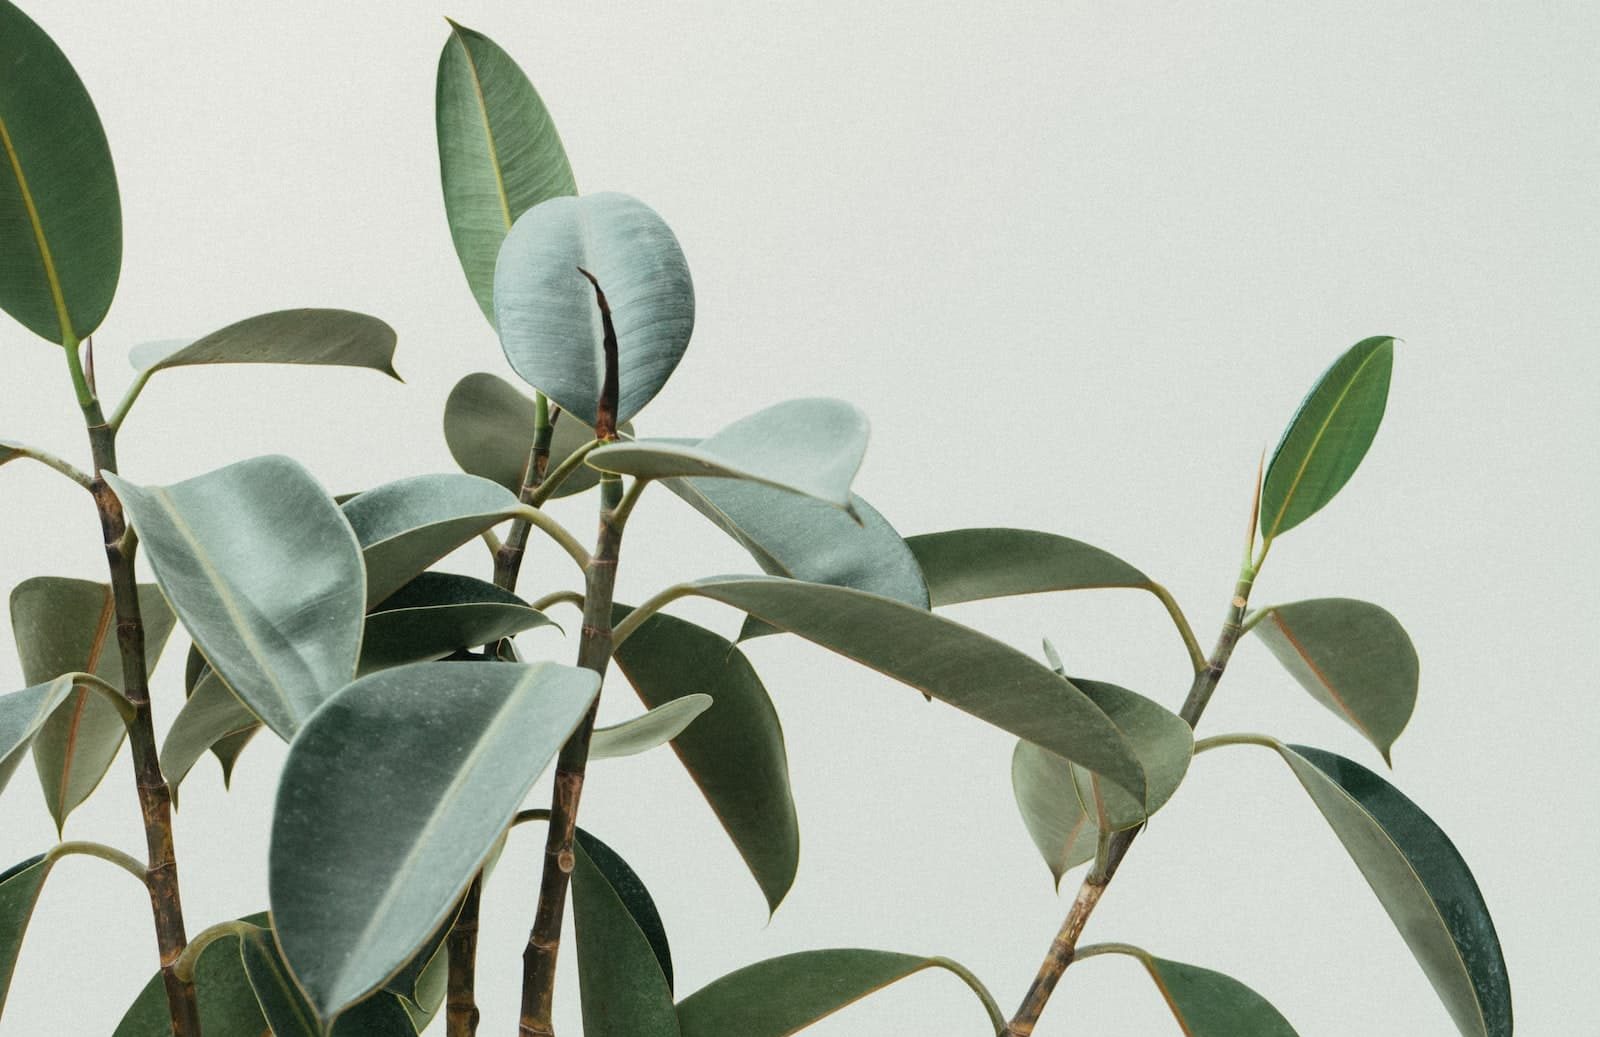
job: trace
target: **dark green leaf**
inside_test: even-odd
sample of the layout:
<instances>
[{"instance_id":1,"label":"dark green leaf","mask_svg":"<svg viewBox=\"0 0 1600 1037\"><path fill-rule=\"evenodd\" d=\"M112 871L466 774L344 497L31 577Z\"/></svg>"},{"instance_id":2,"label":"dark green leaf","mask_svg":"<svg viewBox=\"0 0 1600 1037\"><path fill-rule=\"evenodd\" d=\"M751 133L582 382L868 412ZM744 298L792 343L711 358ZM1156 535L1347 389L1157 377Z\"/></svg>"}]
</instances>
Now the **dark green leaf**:
<instances>
[{"instance_id":1,"label":"dark green leaf","mask_svg":"<svg viewBox=\"0 0 1600 1037\"><path fill-rule=\"evenodd\" d=\"M589 754L591 760L629 756L645 752L679 737L691 723L713 705L713 697L703 694L690 694L667 702L640 715L614 725L598 728L593 732Z\"/></svg>"},{"instance_id":2,"label":"dark green leaf","mask_svg":"<svg viewBox=\"0 0 1600 1037\"><path fill-rule=\"evenodd\" d=\"M119 277L122 247L121 209L115 172L103 128L90 96L65 55L43 30L8 0L0 2L0 108L0 260L0 307L30 330L51 341L74 347L98 327L110 307Z\"/></svg>"},{"instance_id":3,"label":"dark green leaf","mask_svg":"<svg viewBox=\"0 0 1600 1037\"><path fill-rule=\"evenodd\" d=\"M367 618L358 672L364 674L412 662L441 659L460 649L489 644L523 631L552 624L546 616L507 591L471 577L439 572L423 572L380 604Z\"/></svg>"},{"instance_id":4,"label":"dark green leaf","mask_svg":"<svg viewBox=\"0 0 1600 1037\"><path fill-rule=\"evenodd\" d=\"M1297 1037L1294 1029L1274 1007L1252 989L1224 974L1197 966L1155 957L1137 948L1117 946L1118 952L1129 954L1144 965L1185 1035L1189 1037Z\"/></svg>"},{"instance_id":5,"label":"dark green leaf","mask_svg":"<svg viewBox=\"0 0 1600 1037\"><path fill-rule=\"evenodd\" d=\"M131 350L130 363L145 374L180 366L263 363L364 367L398 378L392 363L396 342L395 329L373 316L341 309L305 308L270 312L241 320L193 341L149 343Z\"/></svg>"},{"instance_id":6,"label":"dark green leaf","mask_svg":"<svg viewBox=\"0 0 1600 1037\"><path fill-rule=\"evenodd\" d=\"M605 850L602 857L612 870L609 875L595 860L591 852L602 846L592 836L575 844L575 866L571 884L585 1037L679 1037L669 976L664 972L665 936L653 906L638 879L615 854ZM659 945L640 927L640 914L655 927ZM630 900L610 879L616 874L632 895Z\"/></svg>"},{"instance_id":7,"label":"dark green leaf","mask_svg":"<svg viewBox=\"0 0 1600 1037\"><path fill-rule=\"evenodd\" d=\"M1394 339L1385 335L1363 340L1345 353L1326 371L1302 403L1275 450L1265 476L1260 501L1260 533L1268 541L1303 522L1329 502L1349 480L1369 449L1385 411L1393 360Z\"/></svg>"},{"instance_id":8,"label":"dark green leaf","mask_svg":"<svg viewBox=\"0 0 1600 1037\"><path fill-rule=\"evenodd\" d=\"M1139 570L1103 550L1072 539L1038 531L1000 528L976 528L947 531L910 537L905 540L922 569L934 607L997 597L1068 590L1119 587L1148 589L1153 582Z\"/></svg>"},{"instance_id":9,"label":"dark green leaf","mask_svg":"<svg viewBox=\"0 0 1600 1037\"><path fill-rule=\"evenodd\" d=\"M195 985L204 1037L267 1037L271 1034L241 961L239 936L229 934L206 946L200 954L195 973ZM171 1022L162 976L158 971L148 982L122 1019L112 1037L171 1037ZM265 916L257 915L244 920L253 925L266 925Z\"/></svg>"},{"instance_id":10,"label":"dark green leaf","mask_svg":"<svg viewBox=\"0 0 1600 1037\"><path fill-rule=\"evenodd\" d=\"M258 928L247 932L239 938L239 949L244 971L274 1037L323 1037L323 1032L311 1008L298 988L268 929ZM413 1037L417 1031L398 997L386 991L380 991L341 1014L329 1037Z\"/></svg>"},{"instance_id":11,"label":"dark green leaf","mask_svg":"<svg viewBox=\"0 0 1600 1037\"><path fill-rule=\"evenodd\" d=\"M617 337L620 395L616 421L629 421L654 397L673 372L689 342L694 320L694 295L689 270L674 235L657 214L638 200L619 194L598 194L577 198L556 198L539 204L518 218L500 251L494 281L494 305L501 342L512 368L527 382L584 423L593 427L604 374L603 331L594 289L578 269L592 273L608 298Z\"/></svg>"},{"instance_id":12,"label":"dark green leaf","mask_svg":"<svg viewBox=\"0 0 1600 1037\"><path fill-rule=\"evenodd\" d=\"M436 87L436 130L445 207L454 243L469 285L484 314L493 322L493 279L499 247L518 216L548 198L576 194L576 183L556 128L538 93L511 57L484 35L451 21L452 34L440 54Z\"/></svg>"},{"instance_id":13,"label":"dark green leaf","mask_svg":"<svg viewBox=\"0 0 1600 1037\"><path fill-rule=\"evenodd\" d=\"M44 855L39 855L18 863L0 873L0 1015L2 1015L15 967L32 913L46 879L53 866L54 860Z\"/></svg>"},{"instance_id":14,"label":"dark green leaf","mask_svg":"<svg viewBox=\"0 0 1600 1037\"><path fill-rule=\"evenodd\" d=\"M591 833L578 828L576 835L577 844L587 856L594 869L587 877L599 876L617 897L648 944L665 979L669 994L673 985L673 970L667 933L655 904L643 882L621 856Z\"/></svg>"}]
</instances>

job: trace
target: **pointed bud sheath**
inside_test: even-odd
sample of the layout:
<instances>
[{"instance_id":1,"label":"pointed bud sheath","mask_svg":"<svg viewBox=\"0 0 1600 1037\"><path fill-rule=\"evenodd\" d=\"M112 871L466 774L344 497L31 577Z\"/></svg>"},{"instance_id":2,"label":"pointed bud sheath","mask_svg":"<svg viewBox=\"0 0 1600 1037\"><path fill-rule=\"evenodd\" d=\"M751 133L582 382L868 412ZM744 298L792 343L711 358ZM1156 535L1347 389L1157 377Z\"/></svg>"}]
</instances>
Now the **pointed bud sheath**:
<instances>
[{"instance_id":1,"label":"pointed bud sheath","mask_svg":"<svg viewBox=\"0 0 1600 1037\"><path fill-rule=\"evenodd\" d=\"M596 419L594 425L597 440L605 441L615 439L617 426L616 416L619 395L618 345L612 314L604 291L595 276L580 266L578 271L593 287L602 322L604 370L600 393L596 405Z\"/></svg>"}]
</instances>

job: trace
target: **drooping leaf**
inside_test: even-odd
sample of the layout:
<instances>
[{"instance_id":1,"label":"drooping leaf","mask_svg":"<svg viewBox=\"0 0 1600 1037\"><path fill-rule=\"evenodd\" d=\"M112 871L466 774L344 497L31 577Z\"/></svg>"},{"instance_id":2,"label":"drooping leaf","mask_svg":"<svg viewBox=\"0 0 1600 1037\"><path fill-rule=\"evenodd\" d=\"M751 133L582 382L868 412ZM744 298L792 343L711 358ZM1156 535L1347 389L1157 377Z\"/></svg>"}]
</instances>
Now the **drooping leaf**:
<instances>
[{"instance_id":1,"label":"drooping leaf","mask_svg":"<svg viewBox=\"0 0 1600 1037\"><path fill-rule=\"evenodd\" d=\"M269 312L239 321L192 341L154 342L133 348L128 358L135 368L145 373L192 365L269 363L359 367L371 369L398 379L392 361L396 343L396 331L380 319L362 313L339 309L302 308Z\"/></svg>"},{"instance_id":2,"label":"drooping leaf","mask_svg":"<svg viewBox=\"0 0 1600 1037\"><path fill-rule=\"evenodd\" d=\"M8 0L0 0L0 98L0 252L0 307L28 329L53 342L74 347L98 327L110 307L119 277L122 247L120 198L110 151L94 103L69 61L48 34Z\"/></svg>"},{"instance_id":3,"label":"drooping leaf","mask_svg":"<svg viewBox=\"0 0 1600 1037\"><path fill-rule=\"evenodd\" d=\"M494 308L502 346L515 373L587 425L594 426L604 374L603 331L594 288L579 271L592 273L608 300L617 338L620 393L616 421L629 421L657 394L677 365L688 344L694 322L694 295L688 267L673 233L655 212L634 197L604 193L575 198L556 198L534 206L518 218L499 253L494 282Z\"/></svg>"},{"instance_id":4,"label":"drooping leaf","mask_svg":"<svg viewBox=\"0 0 1600 1037\"><path fill-rule=\"evenodd\" d=\"M361 638L365 580L359 544L325 490L298 463L279 455L247 460L168 487L139 487L113 475L106 476L124 505L162 589L205 656L232 689L276 733L288 740L312 711L353 677Z\"/></svg>"},{"instance_id":5,"label":"drooping leaf","mask_svg":"<svg viewBox=\"0 0 1600 1037\"><path fill-rule=\"evenodd\" d=\"M232 772L240 755L262 726L258 722L253 727L230 734L225 734L209 748L221 767L225 788L230 785ZM207 675L213 673L197 646L192 644L186 661L185 686L186 697L192 697L199 682Z\"/></svg>"},{"instance_id":6,"label":"drooping leaf","mask_svg":"<svg viewBox=\"0 0 1600 1037\"><path fill-rule=\"evenodd\" d=\"M1388 763L1392 745L1403 731L1413 711L1418 691L1419 665L1417 654L1402 625L1389 613L1377 605L1353 599L1327 598L1274 606L1253 629L1283 666L1311 695L1369 739Z\"/></svg>"},{"instance_id":7,"label":"drooping leaf","mask_svg":"<svg viewBox=\"0 0 1600 1037\"><path fill-rule=\"evenodd\" d=\"M505 236L521 213L547 199L577 194L573 173L551 116L527 77L507 53L482 34L451 21L451 34L440 55L436 85L436 130L445 207L455 248L471 289L486 317L494 322L493 284L496 259Z\"/></svg>"},{"instance_id":8,"label":"drooping leaf","mask_svg":"<svg viewBox=\"0 0 1600 1037\"><path fill-rule=\"evenodd\" d=\"M360 678L328 701L291 743L275 805L269 863L270 901L280 944L313 1009L326 1022L394 975L440 926L506 827L537 777L588 709L599 684L594 672L550 664L449 662L413 664Z\"/></svg>"},{"instance_id":9,"label":"drooping leaf","mask_svg":"<svg viewBox=\"0 0 1600 1037\"><path fill-rule=\"evenodd\" d=\"M115 603L109 585L67 578L39 577L24 581L14 589L10 601L12 624L25 681L34 685L71 671L91 672L114 686L123 687L122 660L116 637ZM92 689L75 690L69 705L53 714L33 740L33 756L47 803L59 831L69 814L93 792L116 757L126 733L125 722L115 706ZM147 672L153 670L176 619L156 585L140 585L138 596L142 618Z\"/></svg>"},{"instance_id":10,"label":"drooping leaf","mask_svg":"<svg viewBox=\"0 0 1600 1037\"><path fill-rule=\"evenodd\" d=\"M688 592L722 602L846 656L1096 772L1143 800L1146 795L1146 776L1130 742L1102 710L1068 680L1007 645L960 624L894 600L849 589L769 577L736 576L707 578L688 585Z\"/></svg>"},{"instance_id":11,"label":"drooping leaf","mask_svg":"<svg viewBox=\"0 0 1600 1037\"><path fill-rule=\"evenodd\" d=\"M515 595L482 580L450 573L424 572L379 604L367 618L358 672L364 674L412 662L440 659L459 649L488 644L524 631L553 623L542 613L532 608Z\"/></svg>"},{"instance_id":12,"label":"drooping leaf","mask_svg":"<svg viewBox=\"0 0 1600 1037\"><path fill-rule=\"evenodd\" d=\"M1298 525L1328 503L1349 480L1369 449L1385 411L1393 359L1394 339L1388 335L1364 339L1346 352L1324 373L1302 403L1272 455L1262 487L1260 506L1260 533L1268 541Z\"/></svg>"},{"instance_id":13,"label":"drooping leaf","mask_svg":"<svg viewBox=\"0 0 1600 1037\"><path fill-rule=\"evenodd\" d=\"M260 726L260 720L226 685L216 673L208 669L174 719L161 748L160 757L161 767L176 804L178 787L202 755L226 739L253 732Z\"/></svg>"},{"instance_id":14,"label":"drooping leaf","mask_svg":"<svg viewBox=\"0 0 1600 1037\"><path fill-rule=\"evenodd\" d=\"M672 700L619 724L598 728L593 732L589 755L590 760L636 755L657 747L680 736L691 723L713 705L712 696L703 694L690 694Z\"/></svg>"},{"instance_id":15,"label":"drooping leaf","mask_svg":"<svg viewBox=\"0 0 1600 1037\"><path fill-rule=\"evenodd\" d=\"M53 866L55 860L42 854L21 861L0 873L0 1016L2 1016L11 981L30 919L43 885ZM5 723L0 713L0 724Z\"/></svg>"},{"instance_id":16,"label":"drooping leaf","mask_svg":"<svg viewBox=\"0 0 1600 1037\"><path fill-rule=\"evenodd\" d=\"M1027 741L1018 742L1012 761L1013 791L1025 824L1057 883L1068 869L1093 858L1102 815L1112 831L1136 827L1168 801L1185 776L1193 748L1192 732L1187 723L1152 700L1112 684L1075 678L1072 682L1099 706L1128 739L1144 768L1148 783L1148 805L1062 758Z\"/></svg>"},{"instance_id":17,"label":"drooping leaf","mask_svg":"<svg viewBox=\"0 0 1600 1037\"><path fill-rule=\"evenodd\" d=\"M66 706L74 693L77 674L67 674L53 680L0 696L0 792L4 789L29 747L52 716Z\"/></svg>"},{"instance_id":18,"label":"drooping leaf","mask_svg":"<svg viewBox=\"0 0 1600 1037\"><path fill-rule=\"evenodd\" d=\"M913 536L906 540L925 577L933 607L998 597L1069 590L1120 587L1145 589L1153 585L1148 575L1104 550L1070 538L1033 530L998 528L971 528Z\"/></svg>"},{"instance_id":19,"label":"drooping leaf","mask_svg":"<svg viewBox=\"0 0 1600 1037\"><path fill-rule=\"evenodd\" d=\"M432 1003L426 980L429 970L437 960L448 958L447 938L459 914L458 910L447 915L446 919L407 964L385 982L383 989L418 1007L427 1008L430 1004L436 1009L437 1003ZM498 853L498 848L491 856L491 864Z\"/></svg>"},{"instance_id":20,"label":"drooping leaf","mask_svg":"<svg viewBox=\"0 0 1600 1037\"><path fill-rule=\"evenodd\" d=\"M790 954L748 966L715 980L678 1004L678 1019L682 1037L787 1037L893 983L928 968L943 968L955 974L977 995L997 1033L1005 1028L1005 1019L991 995L971 973L948 959L865 949L825 949ZM971 1032L978 1032L976 1018L968 1025ZM950 1032L969 1032L952 1025Z\"/></svg>"},{"instance_id":21,"label":"drooping leaf","mask_svg":"<svg viewBox=\"0 0 1600 1037\"><path fill-rule=\"evenodd\" d=\"M1138 948L1124 947L1118 949L1143 963L1186 1037L1297 1037L1296 1032L1279 1011L1252 989L1224 974L1198 966L1155 957Z\"/></svg>"},{"instance_id":22,"label":"drooping leaf","mask_svg":"<svg viewBox=\"0 0 1600 1037\"><path fill-rule=\"evenodd\" d=\"M664 928L642 883L620 858L591 835L575 841L572 888L584 1037L680 1037L674 1008Z\"/></svg>"},{"instance_id":23,"label":"drooping leaf","mask_svg":"<svg viewBox=\"0 0 1600 1037\"><path fill-rule=\"evenodd\" d=\"M445 438L454 460L464 471L496 482L511 492L519 494L532 448L535 430L535 402L507 382L489 373L474 373L460 380L447 398L443 422ZM554 470L573 453L594 439L593 429L570 414L563 414L554 422L548 470ZM554 499L574 495L598 484L599 472L580 464L552 495ZM618 430L625 436L632 436L632 425L625 423Z\"/></svg>"},{"instance_id":24,"label":"drooping leaf","mask_svg":"<svg viewBox=\"0 0 1600 1037\"><path fill-rule=\"evenodd\" d=\"M436 473L400 479L358 494L341 505L344 514L360 543L366 567L366 602L369 607L383 601L444 556L515 513L521 505L515 496L488 480L461 473Z\"/></svg>"},{"instance_id":25,"label":"drooping leaf","mask_svg":"<svg viewBox=\"0 0 1600 1037\"><path fill-rule=\"evenodd\" d=\"M781 724L763 683L741 650L713 632L662 612L649 617L615 652L615 661L647 707L661 708L706 692L713 704L671 742L675 752L724 827L762 891L770 910L775 911L792 885L798 864L799 836ZM632 610L618 605L612 618L617 622Z\"/></svg>"}]
</instances>

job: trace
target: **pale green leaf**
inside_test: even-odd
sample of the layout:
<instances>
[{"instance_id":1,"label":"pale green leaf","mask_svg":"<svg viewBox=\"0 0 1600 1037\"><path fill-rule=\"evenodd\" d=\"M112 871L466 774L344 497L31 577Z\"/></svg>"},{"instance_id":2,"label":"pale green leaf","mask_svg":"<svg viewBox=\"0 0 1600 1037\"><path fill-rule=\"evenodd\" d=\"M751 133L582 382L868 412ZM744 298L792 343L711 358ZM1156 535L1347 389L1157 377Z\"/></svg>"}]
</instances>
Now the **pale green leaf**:
<instances>
[{"instance_id":1,"label":"pale green leaf","mask_svg":"<svg viewBox=\"0 0 1600 1037\"><path fill-rule=\"evenodd\" d=\"M593 732L589 755L590 760L636 755L657 747L680 736L691 723L713 705L712 696L704 694L690 694L667 702L640 715L615 725L598 728Z\"/></svg>"}]
</instances>

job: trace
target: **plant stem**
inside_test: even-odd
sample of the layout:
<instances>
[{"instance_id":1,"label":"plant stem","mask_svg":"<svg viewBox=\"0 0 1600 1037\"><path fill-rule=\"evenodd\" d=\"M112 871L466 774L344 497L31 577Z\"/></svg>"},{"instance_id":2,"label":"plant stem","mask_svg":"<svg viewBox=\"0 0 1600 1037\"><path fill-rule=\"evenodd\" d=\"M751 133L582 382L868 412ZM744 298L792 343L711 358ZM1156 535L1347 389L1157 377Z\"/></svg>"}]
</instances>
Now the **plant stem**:
<instances>
[{"instance_id":1,"label":"plant stem","mask_svg":"<svg viewBox=\"0 0 1600 1037\"><path fill-rule=\"evenodd\" d=\"M116 431L108 423L84 375L75 345L66 349L70 371L85 419L96 473L90 486L100 516L117 621L117 633L126 698L132 707L132 717L127 726L147 844L145 882L151 901L163 979L174 1037L198 1037L201 1031L194 985L180 977L175 967L187 943L179 887L171 817L170 792L159 763L159 752L153 728L143 627L134 562L137 540L127 528L121 504L101 474L117 472Z\"/></svg>"},{"instance_id":2,"label":"plant stem","mask_svg":"<svg viewBox=\"0 0 1600 1037\"><path fill-rule=\"evenodd\" d=\"M1089 918L1143 826L1116 833L1111 839L1103 860L1097 859L1096 866L1085 879L1064 922L1006 1031L1006 1037L1030 1037L1045 1006L1064 972L1076 956L1077 942ZM1225 670L1234 648L1243 632L1246 609L1258 566L1249 561L1248 555L1241 569L1225 622L1205 668L1196 673L1180 715L1192 728L1196 726Z\"/></svg>"},{"instance_id":3,"label":"plant stem","mask_svg":"<svg viewBox=\"0 0 1600 1037\"><path fill-rule=\"evenodd\" d=\"M56 471L86 489L91 489L92 479L85 473L60 457L38 448L11 441L2 441L0 445L0 452L37 461Z\"/></svg>"},{"instance_id":4,"label":"plant stem","mask_svg":"<svg viewBox=\"0 0 1600 1037\"><path fill-rule=\"evenodd\" d=\"M143 884L145 880L145 866L136 859L120 850L95 842L76 840L69 840L57 844L46 854L52 861L68 855L80 855L94 857L113 864L127 872Z\"/></svg>"},{"instance_id":5,"label":"plant stem","mask_svg":"<svg viewBox=\"0 0 1600 1037\"><path fill-rule=\"evenodd\" d=\"M535 520L536 495L543 482L548 464L554 425L548 414L548 402L542 393L536 397L536 419L535 432L519 498L523 504L530 506L530 513L514 519L506 540L495 554L494 583L503 589L514 590L524 555L531 525ZM563 542L562 546L572 553L573 546ZM574 558L582 565L583 561L574 553Z\"/></svg>"}]
</instances>

